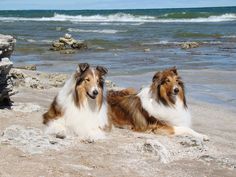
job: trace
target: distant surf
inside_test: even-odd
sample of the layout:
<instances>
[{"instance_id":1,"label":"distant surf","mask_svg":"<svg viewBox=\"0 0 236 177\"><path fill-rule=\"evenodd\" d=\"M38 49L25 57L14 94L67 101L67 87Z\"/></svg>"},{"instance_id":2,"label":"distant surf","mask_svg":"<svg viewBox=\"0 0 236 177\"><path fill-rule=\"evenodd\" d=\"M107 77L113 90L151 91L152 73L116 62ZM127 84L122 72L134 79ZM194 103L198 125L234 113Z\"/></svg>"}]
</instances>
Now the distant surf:
<instances>
[{"instance_id":1,"label":"distant surf","mask_svg":"<svg viewBox=\"0 0 236 177\"><path fill-rule=\"evenodd\" d=\"M81 29L73 28L69 28L68 31L71 32L77 32L92 33L101 33L110 34L114 34L120 32L126 32L126 30L118 30L108 29L94 30L89 30Z\"/></svg>"},{"instance_id":2,"label":"distant surf","mask_svg":"<svg viewBox=\"0 0 236 177\"><path fill-rule=\"evenodd\" d=\"M160 15L158 16L139 15L135 15L128 13L118 13L106 15L99 15L101 14L93 15L72 15L60 14L56 13L51 17L31 17L33 18L27 17L8 17L0 16L0 21L61 21L82 22L143 22L158 23L185 22L191 23L208 22L215 22L232 21L236 21L236 13L227 13L219 15L210 15L209 17L209 14L199 13L199 15L192 15L182 12L181 15L179 13L173 14L174 13Z\"/></svg>"}]
</instances>

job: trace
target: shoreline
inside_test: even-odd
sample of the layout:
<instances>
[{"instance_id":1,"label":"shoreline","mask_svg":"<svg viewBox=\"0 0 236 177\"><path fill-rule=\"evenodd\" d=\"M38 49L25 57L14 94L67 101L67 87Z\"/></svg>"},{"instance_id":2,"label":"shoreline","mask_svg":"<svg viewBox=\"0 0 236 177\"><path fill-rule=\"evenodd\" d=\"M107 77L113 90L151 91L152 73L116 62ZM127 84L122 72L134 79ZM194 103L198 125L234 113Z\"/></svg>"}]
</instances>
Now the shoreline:
<instances>
[{"instance_id":1,"label":"shoreline","mask_svg":"<svg viewBox=\"0 0 236 177\"><path fill-rule=\"evenodd\" d=\"M205 175L210 176L234 176L236 169L236 155L235 148L236 144L235 127L236 123L235 112L224 107L204 102L200 102L191 95L192 87L189 87L187 98L193 120L193 129L209 136L210 142L202 142L190 137L171 137L149 134L132 132L128 130L115 128L108 134L106 139L91 143L78 142L74 139L59 140L46 137L42 134L43 128L41 115L45 111L55 95L61 86L53 86L49 88L33 88L28 85L17 88L18 93L12 97L15 102L12 110L0 109L0 145L0 156L5 156L0 161L0 175L5 176L67 176L100 176L109 177L112 173L114 177L127 176L134 177L138 176L142 177L157 176L201 176ZM19 70L33 77L42 77L48 79L47 73L35 71ZM195 73L190 74L188 71L179 71L188 87L189 81L194 79ZM127 81L130 85L140 81L140 76L135 79L132 75ZM213 83L215 81L210 78L212 71L207 74ZM222 76L226 76L232 72L225 72ZM149 73L143 77L150 79ZM48 84L53 83L45 81L40 83ZM121 76L120 81L124 80ZM113 78L112 81L118 81ZM231 84L235 86L236 82ZM228 82L224 78L223 81Z\"/></svg>"}]
</instances>

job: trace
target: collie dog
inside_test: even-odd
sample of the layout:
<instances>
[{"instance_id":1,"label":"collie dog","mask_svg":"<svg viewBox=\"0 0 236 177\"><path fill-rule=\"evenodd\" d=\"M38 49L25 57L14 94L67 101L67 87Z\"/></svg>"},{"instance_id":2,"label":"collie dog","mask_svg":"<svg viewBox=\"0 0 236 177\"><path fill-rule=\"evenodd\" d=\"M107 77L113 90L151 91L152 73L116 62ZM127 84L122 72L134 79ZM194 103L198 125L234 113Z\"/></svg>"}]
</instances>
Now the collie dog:
<instances>
[{"instance_id":1,"label":"collie dog","mask_svg":"<svg viewBox=\"0 0 236 177\"><path fill-rule=\"evenodd\" d=\"M43 123L47 125L46 133L55 135L59 137L63 138L68 135L73 135L77 136L81 139L86 140L94 140L104 138L105 136L104 130L109 127L109 123L107 115L107 108L106 101L103 95L104 85L104 77L107 73L107 69L103 67L99 66L95 68L90 67L88 63L79 64L77 70L65 84L54 99L49 109L43 116Z\"/></svg>"},{"instance_id":2,"label":"collie dog","mask_svg":"<svg viewBox=\"0 0 236 177\"><path fill-rule=\"evenodd\" d=\"M190 135L201 139L202 140L208 140L207 136L196 132L190 128L191 124L191 116L187 107L187 103L186 102L184 84L175 67L168 69L161 72L158 72L153 76L152 83L149 87L144 88L138 93L133 89L131 88L119 91L108 91L107 97L107 101L109 105L109 109L108 113L110 118L115 126L125 128L129 128L135 131L139 131L144 132L144 131L151 132L158 134L177 135Z\"/></svg>"}]
</instances>

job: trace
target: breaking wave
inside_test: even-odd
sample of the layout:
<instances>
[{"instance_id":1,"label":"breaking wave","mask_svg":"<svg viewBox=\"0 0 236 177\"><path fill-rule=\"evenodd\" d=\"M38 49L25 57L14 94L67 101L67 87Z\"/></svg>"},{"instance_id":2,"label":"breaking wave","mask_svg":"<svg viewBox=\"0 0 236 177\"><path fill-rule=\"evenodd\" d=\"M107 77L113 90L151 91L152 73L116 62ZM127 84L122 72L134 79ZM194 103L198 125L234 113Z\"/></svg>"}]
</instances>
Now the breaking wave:
<instances>
[{"instance_id":1,"label":"breaking wave","mask_svg":"<svg viewBox=\"0 0 236 177\"><path fill-rule=\"evenodd\" d=\"M120 32L127 32L124 30L118 30L108 29L94 30L88 30L73 28L69 28L68 31L70 32L74 32L89 33L99 33L114 34Z\"/></svg>"},{"instance_id":2,"label":"breaking wave","mask_svg":"<svg viewBox=\"0 0 236 177\"><path fill-rule=\"evenodd\" d=\"M92 15L88 16L80 15L68 15L55 13L54 16L50 17L39 17L35 18L17 17L0 17L0 21L52 21L61 21L82 22L134 22L138 23L143 22L157 22L161 23L182 22L188 22L192 23L205 22L213 22L232 21L236 21L236 14L232 13L228 13L220 15L213 15L206 17L185 18L166 18L166 14L164 18L156 16L137 15L133 15L128 13L118 13L107 15Z\"/></svg>"}]
</instances>

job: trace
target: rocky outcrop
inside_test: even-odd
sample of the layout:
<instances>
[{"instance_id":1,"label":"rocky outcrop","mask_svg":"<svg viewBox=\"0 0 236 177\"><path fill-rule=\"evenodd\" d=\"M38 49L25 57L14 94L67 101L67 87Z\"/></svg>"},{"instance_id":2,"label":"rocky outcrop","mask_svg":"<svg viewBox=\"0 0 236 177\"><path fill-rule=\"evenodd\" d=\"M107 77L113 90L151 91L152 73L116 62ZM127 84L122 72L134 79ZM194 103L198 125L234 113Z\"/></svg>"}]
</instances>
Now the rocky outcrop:
<instances>
[{"instance_id":1,"label":"rocky outcrop","mask_svg":"<svg viewBox=\"0 0 236 177\"><path fill-rule=\"evenodd\" d=\"M196 48L200 46L201 45L197 42L183 42L185 43L181 44L181 48L184 49Z\"/></svg>"},{"instance_id":2,"label":"rocky outcrop","mask_svg":"<svg viewBox=\"0 0 236 177\"><path fill-rule=\"evenodd\" d=\"M52 44L52 48L51 46L50 50L57 51L61 51L62 54L70 54L74 53L74 50L88 49L87 44L82 41L78 41L73 38L70 34L65 34L65 36L64 37L60 37L59 40L55 41Z\"/></svg>"},{"instance_id":3,"label":"rocky outcrop","mask_svg":"<svg viewBox=\"0 0 236 177\"><path fill-rule=\"evenodd\" d=\"M28 65L13 67L17 69L30 70L34 71L37 70L37 66L35 64L31 65Z\"/></svg>"},{"instance_id":4,"label":"rocky outcrop","mask_svg":"<svg viewBox=\"0 0 236 177\"><path fill-rule=\"evenodd\" d=\"M10 69L11 69L13 64L10 60L10 57L14 49L14 48L16 41L13 37L8 35L4 35L0 34L0 105L9 105L10 103L10 98L9 98L13 93L13 86L11 78L9 75Z\"/></svg>"},{"instance_id":5,"label":"rocky outcrop","mask_svg":"<svg viewBox=\"0 0 236 177\"><path fill-rule=\"evenodd\" d=\"M11 55L14 49L14 48L16 41L12 36L8 35L4 35L0 34L0 62L2 58L10 58Z\"/></svg>"}]
</instances>

